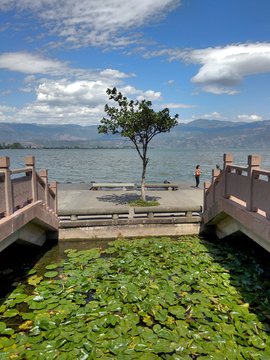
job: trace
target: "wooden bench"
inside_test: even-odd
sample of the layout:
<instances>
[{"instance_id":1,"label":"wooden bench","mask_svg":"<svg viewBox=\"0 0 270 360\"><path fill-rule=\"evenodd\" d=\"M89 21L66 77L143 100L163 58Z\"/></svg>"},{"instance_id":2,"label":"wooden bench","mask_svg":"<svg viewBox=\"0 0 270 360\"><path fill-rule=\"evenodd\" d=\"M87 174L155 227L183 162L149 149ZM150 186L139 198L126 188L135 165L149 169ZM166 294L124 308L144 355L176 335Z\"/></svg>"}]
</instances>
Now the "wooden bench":
<instances>
[{"instance_id":1,"label":"wooden bench","mask_svg":"<svg viewBox=\"0 0 270 360\"><path fill-rule=\"evenodd\" d=\"M145 184L145 188L147 189L151 189L151 188L155 189L162 188L169 190L177 190L178 188L178 184L176 183L169 183L171 184L165 183L167 184ZM141 184L136 184L137 188L141 188Z\"/></svg>"},{"instance_id":2,"label":"wooden bench","mask_svg":"<svg viewBox=\"0 0 270 360\"><path fill-rule=\"evenodd\" d=\"M127 187L128 188L134 189L134 184L132 183L92 183L92 186L90 190L102 190L102 188L122 188L122 191L126 191Z\"/></svg>"}]
</instances>

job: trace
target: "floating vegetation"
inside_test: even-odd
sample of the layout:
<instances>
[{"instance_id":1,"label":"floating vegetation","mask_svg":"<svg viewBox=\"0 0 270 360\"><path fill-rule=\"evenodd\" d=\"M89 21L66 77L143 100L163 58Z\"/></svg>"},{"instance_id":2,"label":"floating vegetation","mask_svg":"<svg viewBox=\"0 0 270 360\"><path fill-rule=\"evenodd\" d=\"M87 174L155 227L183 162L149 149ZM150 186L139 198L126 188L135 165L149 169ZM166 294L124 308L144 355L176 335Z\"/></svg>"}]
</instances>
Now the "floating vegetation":
<instances>
[{"instance_id":1,"label":"floating vegetation","mask_svg":"<svg viewBox=\"0 0 270 360\"><path fill-rule=\"evenodd\" d=\"M223 243L215 244L196 237L183 237L176 241L167 238L154 238L127 240L115 240L105 252L107 257L101 257L102 250L96 248L83 251L67 250L67 260L46 266L44 276L33 275L29 271L28 284L20 285L10 294L4 304L0 308L0 360L15 358L24 359L56 359L67 360L80 359L127 360L131 359L216 360L268 360L270 356L270 333L269 318L270 279L268 270L263 270L259 262ZM116 253L118 257L108 257ZM33 291L29 294L29 284Z\"/></svg>"}]
</instances>

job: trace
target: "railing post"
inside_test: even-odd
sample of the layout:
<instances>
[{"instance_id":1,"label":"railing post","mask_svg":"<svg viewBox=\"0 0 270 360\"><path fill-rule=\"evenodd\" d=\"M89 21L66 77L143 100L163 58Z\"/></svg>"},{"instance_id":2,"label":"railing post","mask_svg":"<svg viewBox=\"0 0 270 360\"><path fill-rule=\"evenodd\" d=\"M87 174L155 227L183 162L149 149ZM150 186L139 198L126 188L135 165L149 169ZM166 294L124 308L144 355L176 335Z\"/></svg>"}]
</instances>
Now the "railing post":
<instances>
[{"instance_id":1,"label":"railing post","mask_svg":"<svg viewBox=\"0 0 270 360\"><path fill-rule=\"evenodd\" d=\"M6 216L9 216L13 214L13 209L14 205L12 187L10 172L10 158L7 156L2 156L4 157L0 157L0 171L5 173L5 177L4 181L5 187L4 185L5 191L5 200L6 212Z\"/></svg>"},{"instance_id":2,"label":"railing post","mask_svg":"<svg viewBox=\"0 0 270 360\"><path fill-rule=\"evenodd\" d=\"M35 157L33 156L25 156L25 163L26 167L28 167L32 169L31 174L31 180L32 194L33 202L35 202L38 200L37 197L37 185L36 178L35 161Z\"/></svg>"},{"instance_id":3,"label":"railing post","mask_svg":"<svg viewBox=\"0 0 270 360\"><path fill-rule=\"evenodd\" d=\"M227 189L227 178L228 171L227 166L232 164L233 162L233 154L224 154L223 157L223 169L225 181L224 188L223 197L225 198L229 198L229 195ZM229 171L231 171L230 168Z\"/></svg>"},{"instance_id":4,"label":"railing post","mask_svg":"<svg viewBox=\"0 0 270 360\"><path fill-rule=\"evenodd\" d=\"M57 216L58 211L57 198L57 181L51 181L50 183L50 187L54 193L55 195L55 201L54 208L55 206L54 211Z\"/></svg>"},{"instance_id":5,"label":"railing post","mask_svg":"<svg viewBox=\"0 0 270 360\"><path fill-rule=\"evenodd\" d=\"M45 203L48 210L49 207L49 190L48 185L49 187L48 182L48 170L46 169L41 169L39 172L39 174L43 181L45 185Z\"/></svg>"},{"instance_id":6,"label":"railing post","mask_svg":"<svg viewBox=\"0 0 270 360\"><path fill-rule=\"evenodd\" d=\"M212 172L212 182L213 198L213 202L215 202L215 182L216 178L220 175L220 169L213 169Z\"/></svg>"},{"instance_id":7,"label":"railing post","mask_svg":"<svg viewBox=\"0 0 270 360\"><path fill-rule=\"evenodd\" d=\"M204 209L202 210L206 211L208 209L207 198L206 193L210 186L211 186L211 182L204 182Z\"/></svg>"},{"instance_id":8,"label":"railing post","mask_svg":"<svg viewBox=\"0 0 270 360\"><path fill-rule=\"evenodd\" d=\"M266 217L269 221L270 219L270 213L267 213L266 211ZM270 184L270 175L266 176L268 177L268 181Z\"/></svg>"},{"instance_id":9,"label":"railing post","mask_svg":"<svg viewBox=\"0 0 270 360\"><path fill-rule=\"evenodd\" d=\"M258 210L254 208L253 203L253 170L261 169L260 168L261 160L261 156L259 155L249 155L248 158L248 163L247 176L249 179L249 185L248 198L246 202L246 206L247 210L252 211L256 211Z\"/></svg>"}]
</instances>

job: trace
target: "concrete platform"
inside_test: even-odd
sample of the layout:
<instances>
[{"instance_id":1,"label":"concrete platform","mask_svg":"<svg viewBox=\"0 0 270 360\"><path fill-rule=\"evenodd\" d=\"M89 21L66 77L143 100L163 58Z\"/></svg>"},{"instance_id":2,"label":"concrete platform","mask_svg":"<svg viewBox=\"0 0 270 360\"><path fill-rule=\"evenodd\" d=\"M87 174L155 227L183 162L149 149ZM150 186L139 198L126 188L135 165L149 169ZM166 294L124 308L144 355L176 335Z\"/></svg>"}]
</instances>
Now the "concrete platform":
<instances>
[{"instance_id":1,"label":"concrete platform","mask_svg":"<svg viewBox=\"0 0 270 360\"><path fill-rule=\"evenodd\" d=\"M184 218L167 217L166 219L159 217L152 219L131 219L127 216L125 219L113 220L100 219L96 221L85 222L77 221L60 222L59 236L59 240L84 239L104 238L111 239L119 237L168 236L173 236L197 234L200 232L201 217L196 216L188 219ZM130 206L126 204L133 200L141 199L141 190L110 190L106 191L102 190L91 190L91 183L74 183L72 184L58 184L58 208L60 211L65 210L83 209L87 210L92 209L101 210L107 208L126 208L130 212ZM181 206L186 207L199 206L203 206L203 189L195 188L195 183L186 181L180 182L173 182L178 183L179 189L174 191L162 190L146 190L146 199L159 202L161 206Z\"/></svg>"},{"instance_id":2,"label":"concrete platform","mask_svg":"<svg viewBox=\"0 0 270 360\"><path fill-rule=\"evenodd\" d=\"M65 184L58 184L58 209L89 208L102 208L105 206L113 207L114 206L128 206L127 203L133 200L136 200L140 198L141 190L131 190L123 191L119 190L97 191L90 190L92 185L91 183L67 183ZM174 183L178 183L179 189L173 191L161 190L146 190L146 200L158 201L160 205L169 206L179 205L184 206L199 205L203 206L203 188L195 188L194 182L184 181L179 182L175 181L171 181Z\"/></svg>"}]
</instances>

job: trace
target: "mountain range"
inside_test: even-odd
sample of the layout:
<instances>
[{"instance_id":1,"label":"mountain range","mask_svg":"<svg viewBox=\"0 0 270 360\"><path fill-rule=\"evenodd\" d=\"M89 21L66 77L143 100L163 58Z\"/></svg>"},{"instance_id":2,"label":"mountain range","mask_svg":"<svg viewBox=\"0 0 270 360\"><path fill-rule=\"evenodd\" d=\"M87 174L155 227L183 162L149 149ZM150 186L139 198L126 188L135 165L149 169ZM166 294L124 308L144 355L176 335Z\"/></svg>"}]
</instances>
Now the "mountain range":
<instances>
[{"instance_id":1,"label":"mountain range","mask_svg":"<svg viewBox=\"0 0 270 360\"><path fill-rule=\"evenodd\" d=\"M168 133L160 134L153 138L150 144L151 147L166 148L270 148L270 120L247 123L248 122L236 122L216 120L198 119L186 124L180 123ZM86 148L95 147L128 147L133 145L128 139L122 138L118 135L112 135L98 134L97 125L88 126L72 125L52 125L17 123L0 123L0 143L3 144L18 142L25 146L46 147L82 147Z\"/></svg>"}]
</instances>

